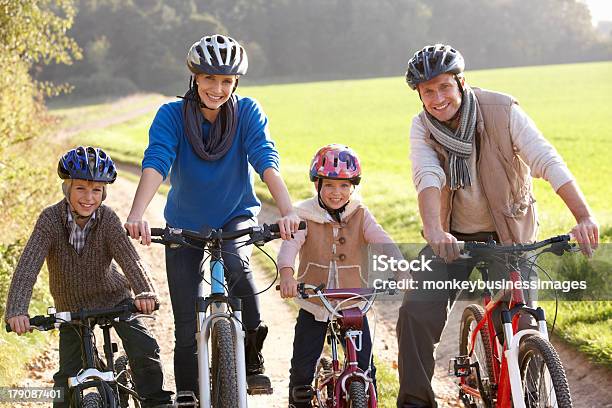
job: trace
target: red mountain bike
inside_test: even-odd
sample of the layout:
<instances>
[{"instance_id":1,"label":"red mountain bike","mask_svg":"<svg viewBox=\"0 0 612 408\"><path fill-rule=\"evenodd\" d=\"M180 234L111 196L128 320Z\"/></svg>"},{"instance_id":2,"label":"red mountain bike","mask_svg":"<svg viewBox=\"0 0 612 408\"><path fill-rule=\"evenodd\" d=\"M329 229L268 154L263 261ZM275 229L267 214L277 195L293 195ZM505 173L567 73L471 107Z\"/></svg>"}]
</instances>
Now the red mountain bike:
<instances>
[{"instance_id":1,"label":"red mountain bike","mask_svg":"<svg viewBox=\"0 0 612 408\"><path fill-rule=\"evenodd\" d=\"M501 290L494 296L486 288L483 295L483 306L471 304L464 310L460 327L459 356L449 362L449 371L459 378L459 396L467 408L483 407L490 408L526 408L547 407L572 408L570 391L563 366L557 353L549 341L544 309L527 306L521 283L521 266L536 266L535 261L524 255L528 252L546 248L537 255L548 252L560 256L564 253L575 251L575 246L570 244L570 235L562 235L531 244L506 246L498 245L493 241L487 243L467 242L463 244L463 252L469 257L481 260L476 267L482 274L484 282L488 280L488 259L495 257L506 262L511 289ZM504 343L500 345L492 319L492 313L496 310L501 310ZM532 316L537 322L537 329L518 329L520 315ZM506 302L510 294L510 303Z\"/></svg>"}]
</instances>

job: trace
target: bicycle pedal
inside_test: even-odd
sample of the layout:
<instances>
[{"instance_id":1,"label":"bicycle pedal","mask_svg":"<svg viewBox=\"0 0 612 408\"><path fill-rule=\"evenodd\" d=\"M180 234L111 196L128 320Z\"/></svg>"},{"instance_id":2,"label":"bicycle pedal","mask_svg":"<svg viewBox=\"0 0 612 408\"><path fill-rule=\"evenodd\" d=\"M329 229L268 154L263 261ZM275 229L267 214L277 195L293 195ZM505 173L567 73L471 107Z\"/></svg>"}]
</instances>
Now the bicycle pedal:
<instances>
[{"instance_id":1,"label":"bicycle pedal","mask_svg":"<svg viewBox=\"0 0 612 408\"><path fill-rule=\"evenodd\" d=\"M266 375L260 374L254 374L247 377L247 393L250 395L254 395L273 394L273 389L270 380Z\"/></svg>"},{"instance_id":2,"label":"bicycle pedal","mask_svg":"<svg viewBox=\"0 0 612 408\"><path fill-rule=\"evenodd\" d=\"M451 358L449 362L449 369L448 371L449 375L453 375L457 377L466 377L471 375L471 364L470 360L468 356L459 356L455 358Z\"/></svg>"},{"instance_id":3,"label":"bicycle pedal","mask_svg":"<svg viewBox=\"0 0 612 408\"><path fill-rule=\"evenodd\" d=\"M180 391L177 395L174 403L172 406L177 408L180 407L185 407L185 408L189 407L198 408L198 401L193 391Z\"/></svg>"},{"instance_id":4,"label":"bicycle pedal","mask_svg":"<svg viewBox=\"0 0 612 408\"><path fill-rule=\"evenodd\" d=\"M307 403L311 401L316 394L316 393L312 386L308 385L302 386L297 386L292 389L292 397L294 402L303 402Z\"/></svg>"},{"instance_id":5,"label":"bicycle pedal","mask_svg":"<svg viewBox=\"0 0 612 408\"><path fill-rule=\"evenodd\" d=\"M273 388L271 387L263 388L260 387L256 388L248 388L247 390L247 394L250 395L269 395L273 394Z\"/></svg>"}]
</instances>

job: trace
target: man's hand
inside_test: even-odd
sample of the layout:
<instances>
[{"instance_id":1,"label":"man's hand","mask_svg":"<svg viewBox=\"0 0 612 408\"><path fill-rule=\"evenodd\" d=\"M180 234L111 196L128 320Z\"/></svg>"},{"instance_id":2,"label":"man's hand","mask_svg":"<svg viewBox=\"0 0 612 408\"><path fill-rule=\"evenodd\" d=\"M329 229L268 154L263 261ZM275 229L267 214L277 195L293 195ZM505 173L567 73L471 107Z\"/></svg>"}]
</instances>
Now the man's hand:
<instances>
[{"instance_id":1,"label":"man's hand","mask_svg":"<svg viewBox=\"0 0 612 408\"><path fill-rule=\"evenodd\" d=\"M290 240L292 237L292 233L297 232L300 224L300 219L294 211L291 211L277 221L279 226L279 230L282 240Z\"/></svg>"},{"instance_id":2,"label":"man's hand","mask_svg":"<svg viewBox=\"0 0 612 408\"><path fill-rule=\"evenodd\" d=\"M425 232L425 238L435 254L445 260L445 262L450 263L459 257L460 251L456 238L452 235L442 230L437 230L430 233Z\"/></svg>"},{"instance_id":3,"label":"man's hand","mask_svg":"<svg viewBox=\"0 0 612 408\"><path fill-rule=\"evenodd\" d=\"M578 223L570 232L578 243L583 254L588 257L592 256L594 250L598 247L599 239L599 227L597 221L592 217L585 217L580 219Z\"/></svg>"},{"instance_id":4,"label":"man's hand","mask_svg":"<svg viewBox=\"0 0 612 408\"><path fill-rule=\"evenodd\" d=\"M29 321L29 317L25 315L18 315L7 319L7 322L11 328L12 331L19 335L21 335L27 332L32 332Z\"/></svg>"},{"instance_id":5,"label":"man's hand","mask_svg":"<svg viewBox=\"0 0 612 408\"><path fill-rule=\"evenodd\" d=\"M140 312L144 314L151 314L155 309L156 301L154 297L142 297L135 299L134 304L138 310Z\"/></svg>"},{"instance_id":6,"label":"man's hand","mask_svg":"<svg viewBox=\"0 0 612 408\"><path fill-rule=\"evenodd\" d=\"M297 296L297 288L298 282L293 276L293 269L285 267L281 269L280 274L280 292L281 298L291 298Z\"/></svg>"}]
</instances>

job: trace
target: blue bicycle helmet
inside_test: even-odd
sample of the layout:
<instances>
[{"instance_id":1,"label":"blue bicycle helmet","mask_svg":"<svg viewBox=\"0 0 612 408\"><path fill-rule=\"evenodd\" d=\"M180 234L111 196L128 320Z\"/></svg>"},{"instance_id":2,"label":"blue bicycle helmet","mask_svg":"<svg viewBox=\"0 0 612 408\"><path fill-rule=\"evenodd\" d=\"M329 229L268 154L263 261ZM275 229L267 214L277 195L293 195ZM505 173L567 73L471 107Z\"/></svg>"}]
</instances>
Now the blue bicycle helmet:
<instances>
[{"instance_id":1,"label":"blue bicycle helmet","mask_svg":"<svg viewBox=\"0 0 612 408\"><path fill-rule=\"evenodd\" d=\"M418 84L424 82L428 81L435 77L444 73L449 73L457 75L461 74L465 68L465 62L463 57L460 52L456 50L449 45L437 44L427 46L415 53L408 63L408 67L405 75L406 81L411 89L415 90Z\"/></svg>"},{"instance_id":2,"label":"blue bicycle helmet","mask_svg":"<svg viewBox=\"0 0 612 408\"><path fill-rule=\"evenodd\" d=\"M104 152L101 148L87 147L80 146L69 151L59 160L58 167L58 174L61 179L80 179L98 182L108 183L112 183L116 180L117 174L115 166L109 155Z\"/></svg>"}]
</instances>

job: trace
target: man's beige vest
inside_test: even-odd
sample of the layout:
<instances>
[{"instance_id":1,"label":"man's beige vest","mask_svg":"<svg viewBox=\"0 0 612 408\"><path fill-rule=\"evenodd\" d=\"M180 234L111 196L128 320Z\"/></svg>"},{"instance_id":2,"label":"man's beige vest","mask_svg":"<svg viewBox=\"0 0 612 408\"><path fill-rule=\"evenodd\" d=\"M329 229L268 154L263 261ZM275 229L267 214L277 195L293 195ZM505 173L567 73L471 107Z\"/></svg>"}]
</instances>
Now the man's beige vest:
<instances>
[{"instance_id":1,"label":"man's beige vest","mask_svg":"<svg viewBox=\"0 0 612 408\"><path fill-rule=\"evenodd\" d=\"M472 87L475 93L478 104L475 146L477 157L477 180L481 185L481 189L487 202L500 241L505 244L533 242L536 238L537 224L530 169L518 155L512 143L510 132L510 116L512 104L519 103L509 95L493 92ZM450 231L453 196L447 182L441 189L441 222L445 231ZM433 137L430 132L426 130L426 140L436 152L447 178L449 180L448 152ZM421 112L422 122L425 113Z\"/></svg>"},{"instance_id":2,"label":"man's beige vest","mask_svg":"<svg viewBox=\"0 0 612 408\"><path fill-rule=\"evenodd\" d=\"M360 206L354 211L341 223L319 223L307 219L308 237L317 237L317 239L306 239L304 244L300 250L297 280L311 285L327 284L332 260L335 261L338 279L338 288L360 288L367 285L367 243L363 234L364 208ZM333 231L334 227L338 228L338 234L334 238ZM321 304L316 298L312 303Z\"/></svg>"}]
</instances>

